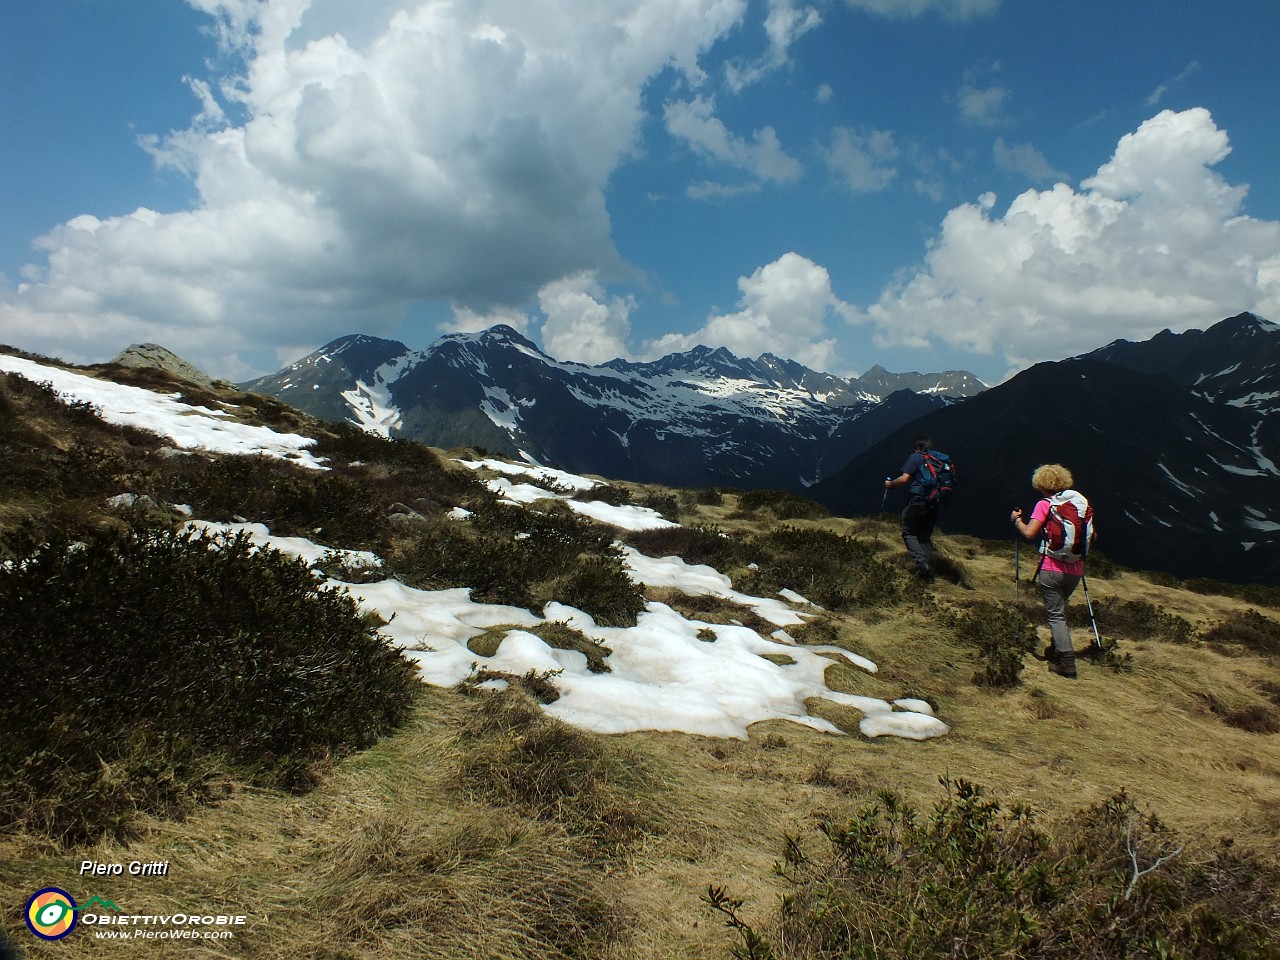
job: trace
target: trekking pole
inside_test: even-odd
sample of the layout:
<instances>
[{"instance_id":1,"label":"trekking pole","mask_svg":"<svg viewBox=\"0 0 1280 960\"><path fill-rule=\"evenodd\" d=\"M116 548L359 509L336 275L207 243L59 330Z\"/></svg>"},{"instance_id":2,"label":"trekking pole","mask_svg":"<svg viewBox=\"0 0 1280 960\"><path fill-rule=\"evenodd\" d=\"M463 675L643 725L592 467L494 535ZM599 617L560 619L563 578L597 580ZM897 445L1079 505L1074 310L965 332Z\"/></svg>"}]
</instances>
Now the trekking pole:
<instances>
[{"instance_id":1,"label":"trekking pole","mask_svg":"<svg viewBox=\"0 0 1280 960\"><path fill-rule=\"evenodd\" d=\"M1087 579L1081 574L1081 581L1084 591L1094 637L1092 648L1095 654L1101 654L1103 650L1092 607L1087 584Z\"/></svg>"},{"instance_id":2,"label":"trekking pole","mask_svg":"<svg viewBox=\"0 0 1280 960\"><path fill-rule=\"evenodd\" d=\"M1020 537L1016 529L1014 534L1015 542L1015 604L1019 601L1020 597Z\"/></svg>"},{"instance_id":3,"label":"trekking pole","mask_svg":"<svg viewBox=\"0 0 1280 960\"><path fill-rule=\"evenodd\" d=\"M877 518L876 532L875 537L875 546L879 546L881 528L883 523L883 515L887 503L888 487L885 487L882 499L882 504L880 510L880 514ZM886 481L890 480L890 477L885 477Z\"/></svg>"}]
</instances>

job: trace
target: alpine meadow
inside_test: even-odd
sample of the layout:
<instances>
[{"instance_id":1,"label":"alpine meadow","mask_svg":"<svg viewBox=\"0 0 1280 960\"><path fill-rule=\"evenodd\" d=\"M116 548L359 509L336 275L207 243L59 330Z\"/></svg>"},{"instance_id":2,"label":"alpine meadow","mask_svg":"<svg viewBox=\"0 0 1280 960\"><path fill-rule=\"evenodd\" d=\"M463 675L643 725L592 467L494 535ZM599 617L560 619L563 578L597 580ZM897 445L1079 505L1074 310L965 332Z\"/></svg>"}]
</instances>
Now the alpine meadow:
<instances>
[{"instance_id":1,"label":"alpine meadow","mask_svg":"<svg viewBox=\"0 0 1280 960\"><path fill-rule=\"evenodd\" d=\"M4 471L0 505L0 648L10 681L0 716L0 896L11 955L401 958L1275 957L1280 940L1274 836L1280 829L1280 587L1134 569L1110 557L1106 531L1087 563L1089 602L1070 605L1079 679L1054 676L1040 654L1048 635L1025 544L1016 582L1014 541L961 533L942 512L932 585L912 576L893 512L837 513L794 490L719 486L674 487L550 468L474 447L434 448L308 415L273 398L209 380L155 350L84 368L12 350L0 356ZM48 912L49 889L75 901L72 931L54 942L37 935ZM982 490L958 445L955 506Z\"/></svg>"}]
</instances>

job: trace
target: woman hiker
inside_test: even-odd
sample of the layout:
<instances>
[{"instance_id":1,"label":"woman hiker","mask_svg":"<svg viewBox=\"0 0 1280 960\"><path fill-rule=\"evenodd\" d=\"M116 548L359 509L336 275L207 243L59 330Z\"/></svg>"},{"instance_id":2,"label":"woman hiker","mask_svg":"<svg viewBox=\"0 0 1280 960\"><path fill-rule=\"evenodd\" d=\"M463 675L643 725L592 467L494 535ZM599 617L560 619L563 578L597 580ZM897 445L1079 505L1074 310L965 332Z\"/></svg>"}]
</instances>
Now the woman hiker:
<instances>
[{"instance_id":1,"label":"woman hiker","mask_svg":"<svg viewBox=\"0 0 1280 960\"><path fill-rule=\"evenodd\" d=\"M1014 509L1010 518L1019 535L1030 541L1044 534L1040 547L1041 559L1036 578L1044 603L1052 641L1046 652L1051 671L1065 678L1077 678L1075 653L1066 619L1067 601L1083 576L1085 554L1094 536L1092 509L1085 498L1072 488L1073 476L1067 468L1058 464L1046 464L1037 468L1032 475L1031 484L1043 497L1032 511L1030 522L1023 522L1021 509Z\"/></svg>"}]
</instances>

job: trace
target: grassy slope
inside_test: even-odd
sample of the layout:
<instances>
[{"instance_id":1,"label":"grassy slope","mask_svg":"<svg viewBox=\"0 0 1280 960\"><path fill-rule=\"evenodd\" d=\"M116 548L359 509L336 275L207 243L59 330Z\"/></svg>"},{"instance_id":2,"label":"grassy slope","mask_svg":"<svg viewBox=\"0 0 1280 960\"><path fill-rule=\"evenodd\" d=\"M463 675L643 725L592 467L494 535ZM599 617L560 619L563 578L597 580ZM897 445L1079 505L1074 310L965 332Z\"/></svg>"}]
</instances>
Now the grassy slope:
<instances>
[{"instance_id":1,"label":"grassy slope","mask_svg":"<svg viewBox=\"0 0 1280 960\"><path fill-rule=\"evenodd\" d=\"M1023 685L1005 693L976 687L971 651L956 644L923 594L896 606L837 617L842 640L881 665L875 677L834 664L828 678L837 689L881 697L922 696L933 700L952 732L925 743L829 736L777 720L754 727L748 743L663 733L607 737L575 733L543 718L516 694L481 696L424 687L412 722L373 749L339 762L319 788L303 797L241 788L182 822L150 821L143 836L126 847L109 840L87 848L57 849L31 835L0 834L0 895L4 924L32 956L175 954L169 943L104 946L81 931L62 944L36 944L22 926L21 905L41 885L109 897L132 913L206 910L250 914L250 926L234 941L195 945L183 955L270 957L726 957L730 936L698 898L709 883L725 883L746 900L748 918L769 913L780 889L770 873L786 834L808 834L815 816L847 814L884 787L927 809L938 796L941 775L984 783L998 800L1028 802L1052 821L1121 789L1187 835L1266 845L1280 832L1280 735L1247 732L1223 721L1231 710L1268 701L1254 681L1276 681L1276 662L1252 654L1229 656L1201 644L1121 641L1135 662L1131 673L1082 663L1079 682L1062 681L1028 658ZM962 565L972 590L941 581L931 594L943 606L1013 597L1011 546L942 536L939 547ZM1247 607L1238 601L1158 585L1127 572L1115 579L1089 581L1096 608L1116 600L1147 600L1203 629ZM166 879L79 878L80 860L170 862ZM734 517L731 502L681 517L746 532L770 522L766 516ZM874 540L875 521L801 521ZM857 714L815 703L814 710L856 731ZM886 556L900 552L892 523L883 524L879 544Z\"/></svg>"}]
</instances>

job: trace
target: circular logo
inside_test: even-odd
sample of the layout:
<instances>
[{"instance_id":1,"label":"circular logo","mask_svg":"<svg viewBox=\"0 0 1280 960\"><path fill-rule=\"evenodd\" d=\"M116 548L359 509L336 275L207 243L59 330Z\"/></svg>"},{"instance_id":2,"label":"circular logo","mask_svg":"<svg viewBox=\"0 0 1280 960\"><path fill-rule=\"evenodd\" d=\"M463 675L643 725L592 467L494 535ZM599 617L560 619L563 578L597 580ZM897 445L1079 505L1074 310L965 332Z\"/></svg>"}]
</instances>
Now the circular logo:
<instances>
[{"instance_id":1,"label":"circular logo","mask_svg":"<svg viewBox=\"0 0 1280 960\"><path fill-rule=\"evenodd\" d=\"M25 916L27 924L33 934L42 939L51 941L63 939L75 928L77 922L76 903L70 894L58 888L48 887L40 890L33 895L28 902Z\"/></svg>"}]
</instances>

